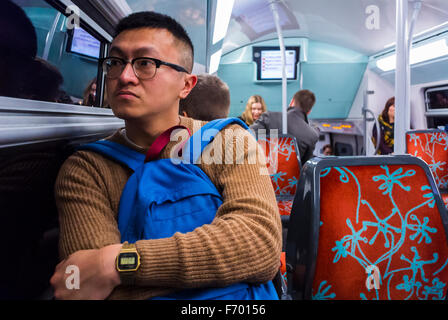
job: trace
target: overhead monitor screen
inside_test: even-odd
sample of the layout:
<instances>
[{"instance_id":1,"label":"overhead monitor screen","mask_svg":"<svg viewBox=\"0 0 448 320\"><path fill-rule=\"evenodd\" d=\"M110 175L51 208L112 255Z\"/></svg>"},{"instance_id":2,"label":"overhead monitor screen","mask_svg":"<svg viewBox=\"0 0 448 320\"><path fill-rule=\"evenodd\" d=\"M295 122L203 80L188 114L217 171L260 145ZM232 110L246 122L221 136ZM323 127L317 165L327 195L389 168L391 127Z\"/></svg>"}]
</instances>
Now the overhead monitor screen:
<instances>
[{"instance_id":1,"label":"overhead monitor screen","mask_svg":"<svg viewBox=\"0 0 448 320\"><path fill-rule=\"evenodd\" d=\"M253 47L253 59L257 65L257 80L282 80L282 63L281 52L278 47ZM288 80L297 80L297 65L299 58L299 47L285 47L286 65L286 75Z\"/></svg>"},{"instance_id":2,"label":"overhead monitor screen","mask_svg":"<svg viewBox=\"0 0 448 320\"><path fill-rule=\"evenodd\" d=\"M92 36L87 32L81 28L75 28L68 44L68 51L74 53L94 58L99 58L100 50L100 41Z\"/></svg>"}]
</instances>

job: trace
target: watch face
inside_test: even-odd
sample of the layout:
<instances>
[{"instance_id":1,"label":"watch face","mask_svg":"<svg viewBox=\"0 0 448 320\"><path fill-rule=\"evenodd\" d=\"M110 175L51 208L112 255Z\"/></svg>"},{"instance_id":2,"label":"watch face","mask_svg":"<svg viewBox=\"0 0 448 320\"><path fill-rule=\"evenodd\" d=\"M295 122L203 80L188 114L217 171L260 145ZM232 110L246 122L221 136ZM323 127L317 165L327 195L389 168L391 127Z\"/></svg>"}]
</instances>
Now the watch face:
<instances>
[{"instance_id":1,"label":"watch face","mask_svg":"<svg viewBox=\"0 0 448 320\"><path fill-rule=\"evenodd\" d=\"M128 252L130 253L121 253L118 258L118 263L117 263L119 271L129 271L134 270L137 268L138 264L138 257L137 253L133 252Z\"/></svg>"}]
</instances>

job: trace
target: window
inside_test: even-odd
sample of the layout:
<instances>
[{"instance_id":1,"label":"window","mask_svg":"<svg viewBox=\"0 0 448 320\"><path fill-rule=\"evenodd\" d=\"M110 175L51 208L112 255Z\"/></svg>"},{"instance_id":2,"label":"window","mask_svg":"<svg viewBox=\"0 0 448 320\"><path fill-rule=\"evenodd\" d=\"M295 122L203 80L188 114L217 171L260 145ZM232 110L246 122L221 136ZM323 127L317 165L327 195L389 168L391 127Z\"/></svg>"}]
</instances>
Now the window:
<instances>
[{"instance_id":1,"label":"window","mask_svg":"<svg viewBox=\"0 0 448 320\"><path fill-rule=\"evenodd\" d=\"M426 97L427 109L428 111L435 110L445 109L446 112L448 109L448 87L446 86L444 87L440 87L427 89L425 92Z\"/></svg>"},{"instance_id":2,"label":"window","mask_svg":"<svg viewBox=\"0 0 448 320\"><path fill-rule=\"evenodd\" d=\"M0 47L8 47L2 54L0 67L4 78L0 80L0 95L5 96L53 102L91 106L95 105L98 64L101 42L80 27L72 29L72 24L67 23L68 18L43 0L12 0L7 6L6 23L12 25L6 29L11 30L10 35L0 39Z\"/></svg>"}]
</instances>

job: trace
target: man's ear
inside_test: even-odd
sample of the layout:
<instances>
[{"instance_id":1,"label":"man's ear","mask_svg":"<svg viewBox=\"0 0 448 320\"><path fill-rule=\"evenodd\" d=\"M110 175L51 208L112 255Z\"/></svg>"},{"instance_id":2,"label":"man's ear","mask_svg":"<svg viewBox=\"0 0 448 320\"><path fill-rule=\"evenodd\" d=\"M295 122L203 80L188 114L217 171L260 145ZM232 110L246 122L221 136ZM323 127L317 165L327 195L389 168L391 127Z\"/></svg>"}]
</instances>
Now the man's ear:
<instances>
[{"instance_id":1,"label":"man's ear","mask_svg":"<svg viewBox=\"0 0 448 320\"><path fill-rule=\"evenodd\" d=\"M180 92L179 97L181 99L182 99L186 98L192 89L193 89L197 82L197 76L193 74L187 74L185 75L184 86Z\"/></svg>"},{"instance_id":2,"label":"man's ear","mask_svg":"<svg viewBox=\"0 0 448 320\"><path fill-rule=\"evenodd\" d=\"M289 107L293 107L294 105L294 97L293 97L290 102L289 105Z\"/></svg>"},{"instance_id":3,"label":"man's ear","mask_svg":"<svg viewBox=\"0 0 448 320\"><path fill-rule=\"evenodd\" d=\"M189 117L186 111L182 111L182 116L187 117Z\"/></svg>"}]
</instances>

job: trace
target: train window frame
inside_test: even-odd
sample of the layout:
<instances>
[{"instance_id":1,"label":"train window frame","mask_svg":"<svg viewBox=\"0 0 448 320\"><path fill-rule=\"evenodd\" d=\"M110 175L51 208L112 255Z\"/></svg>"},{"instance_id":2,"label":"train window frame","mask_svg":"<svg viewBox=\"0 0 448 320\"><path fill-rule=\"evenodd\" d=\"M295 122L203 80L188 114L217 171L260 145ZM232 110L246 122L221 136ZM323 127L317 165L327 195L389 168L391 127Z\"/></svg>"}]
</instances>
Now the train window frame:
<instances>
[{"instance_id":1,"label":"train window frame","mask_svg":"<svg viewBox=\"0 0 448 320\"><path fill-rule=\"evenodd\" d=\"M79 14L79 24L78 26L95 38L100 41L100 50L98 59L72 52L71 53L90 60L94 60L97 62L102 58L106 57L109 46L113 39L113 36L104 29L97 23L78 6ZM97 67L97 86L96 97L100 97L95 102L94 108L98 108L102 109L107 107L103 106L105 91L105 76L101 67L98 62ZM71 11L67 9L73 5L77 6L76 2L74 5L70 0L43 0L67 17L70 17ZM67 29L67 40L66 49L67 51L70 34Z\"/></svg>"},{"instance_id":2,"label":"train window frame","mask_svg":"<svg viewBox=\"0 0 448 320\"><path fill-rule=\"evenodd\" d=\"M108 48L113 39L113 35L97 23L94 19L96 13L94 13L92 17L86 13L75 3L70 0L42 0L43 3L47 3L51 7L67 18L69 18L75 13L71 7L76 6L76 14L78 14L78 20L74 23L100 42L99 58L92 57L67 50L70 38L74 32L68 28L65 31L66 34L63 46L60 50L65 50L67 53L78 56L97 63L97 73L96 71L97 87L96 96L100 98L95 101L94 106L88 106L86 107L93 108L103 109L108 107L104 105L105 77L101 68L98 63L99 59L104 58L107 54ZM34 105L37 103L45 109L48 104L71 106L79 107L75 104L69 104L62 102L43 101L24 98L18 98L10 96L0 96L1 101L6 101L9 99L25 101ZM38 111L47 111L42 109Z\"/></svg>"},{"instance_id":3,"label":"train window frame","mask_svg":"<svg viewBox=\"0 0 448 320\"><path fill-rule=\"evenodd\" d=\"M72 138L93 136L98 133L106 132L112 134L115 130L124 126L123 120L116 117L110 108L94 108L77 105L66 104L35 100L31 100L0 96L0 127L3 131L0 135L0 149L49 141L68 140Z\"/></svg>"},{"instance_id":4,"label":"train window frame","mask_svg":"<svg viewBox=\"0 0 448 320\"><path fill-rule=\"evenodd\" d=\"M255 82L281 82L283 77L275 78L261 78L261 53L271 51L280 51L280 46L252 46L252 61L256 64L255 71ZM291 78L287 78L288 83L289 82L298 80L300 59L301 45L295 46L285 46L285 51L295 51L296 54L295 59L295 63L293 64L294 70L294 76Z\"/></svg>"}]
</instances>

